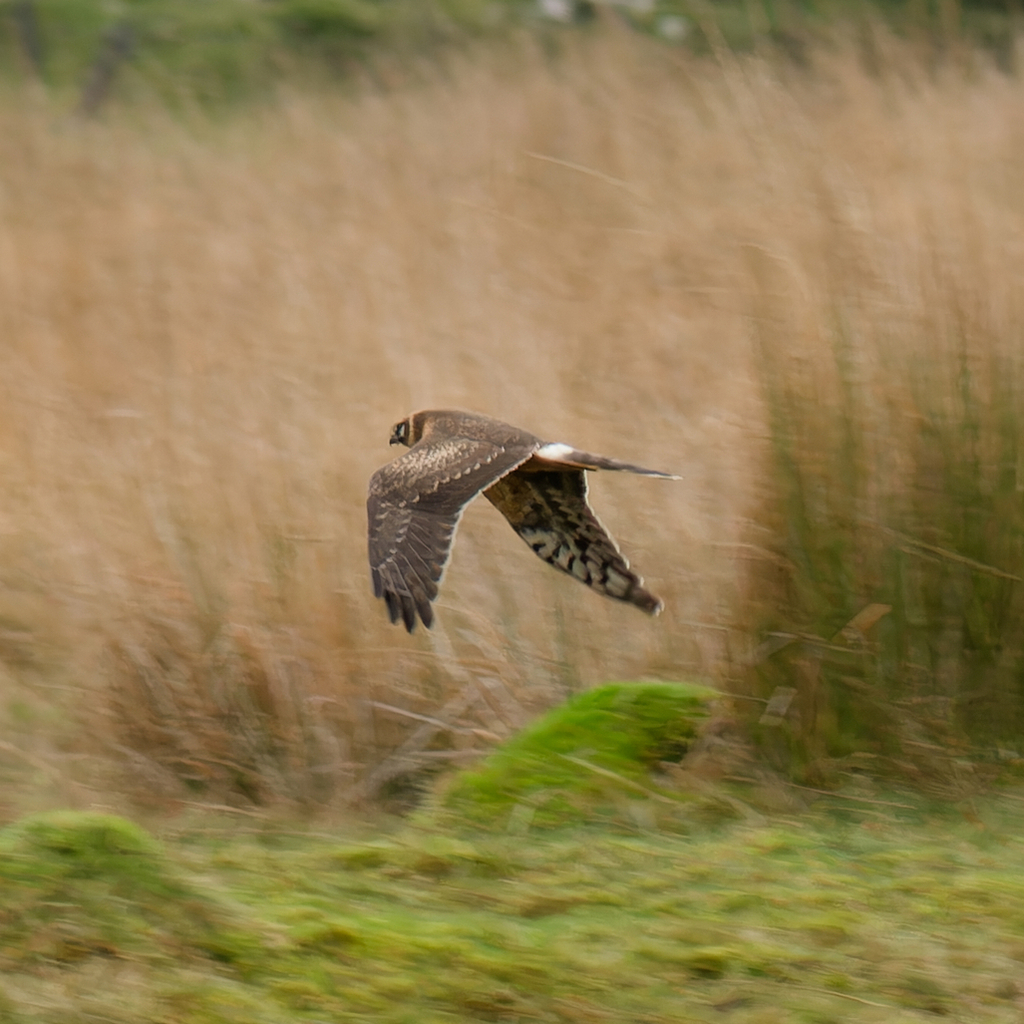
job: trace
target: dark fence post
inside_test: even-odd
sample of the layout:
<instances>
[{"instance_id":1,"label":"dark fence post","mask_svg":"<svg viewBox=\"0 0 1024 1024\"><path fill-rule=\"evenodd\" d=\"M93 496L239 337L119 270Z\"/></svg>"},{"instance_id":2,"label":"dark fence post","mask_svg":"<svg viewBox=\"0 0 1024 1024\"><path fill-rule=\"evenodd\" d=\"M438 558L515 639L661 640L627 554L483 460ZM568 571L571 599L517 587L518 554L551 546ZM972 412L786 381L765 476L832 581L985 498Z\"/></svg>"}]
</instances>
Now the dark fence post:
<instances>
[{"instance_id":1,"label":"dark fence post","mask_svg":"<svg viewBox=\"0 0 1024 1024\"><path fill-rule=\"evenodd\" d=\"M18 0L12 6L12 16L22 49L32 69L39 78L43 77L45 60L42 39L40 31L38 13L35 0Z\"/></svg>"},{"instance_id":2,"label":"dark fence post","mask_svg":"<svg viewBox=\"0 0 1024 1024\"><path fill-rule=\"evenodd\" d=\"M82 92L78 110L79 116L90 116L96 113L108 95L118 68L129 58L135 41L135 34L131 25L125 21L113 26L106 34L99 53L91 69L88 80Z\"/></svg>"}]
</instances>

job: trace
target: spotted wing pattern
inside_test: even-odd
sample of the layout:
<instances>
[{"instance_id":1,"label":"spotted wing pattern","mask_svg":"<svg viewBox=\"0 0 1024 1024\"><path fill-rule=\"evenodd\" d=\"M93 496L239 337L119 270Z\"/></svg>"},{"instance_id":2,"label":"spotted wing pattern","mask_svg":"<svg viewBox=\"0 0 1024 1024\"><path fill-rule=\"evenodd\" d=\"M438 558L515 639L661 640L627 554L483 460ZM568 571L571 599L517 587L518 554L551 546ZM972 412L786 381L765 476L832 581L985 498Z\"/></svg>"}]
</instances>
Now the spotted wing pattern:
<instances>
[{"instance_id":1,"label":"spotted wing pattern","mask_svg":"<svg viewBox=\"0 0 1024 1024\"><path fill-rule=\"evenodd\" d=\"M508 520L514 529L540 558L603 594L635 605L655 616L663 609L663 602L643 587L643 579L630 569L628 562L588 505L585 472L581 469L528 471L528 466L500 478L483 493ZM622 463L604 468L639 469Z\"/></svg>"},{"instance_id":2,"label":"spotted wing pattern","mask_svg":"<svg viewBox=\"0 0 1024 1024\"><path fill-rule=\"evenodd\" d=\"M406 454L379 469L371 479L367 506L369 526L369 557L375 595L384 599L392 623L401 618L410 633L419 617L427 628L433 623L432 601L437 597L438 587L448 560L457 526L466 505L478 494L529 458L538 444L529 434L522 441L506 438L504 444L480 439L453 438L414 445Z\"/></svg>"}]
</instances>

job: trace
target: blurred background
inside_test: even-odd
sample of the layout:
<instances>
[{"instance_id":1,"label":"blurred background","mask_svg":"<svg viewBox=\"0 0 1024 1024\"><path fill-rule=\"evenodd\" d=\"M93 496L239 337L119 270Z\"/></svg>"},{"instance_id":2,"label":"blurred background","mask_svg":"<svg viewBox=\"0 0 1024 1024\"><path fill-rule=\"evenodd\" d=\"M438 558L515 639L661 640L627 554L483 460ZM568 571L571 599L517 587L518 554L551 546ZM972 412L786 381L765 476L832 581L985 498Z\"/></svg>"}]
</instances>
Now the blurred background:
<instances>
[{"instance_id":1,"label":"blurred background","mask_svg":"<svg viewBox=\"0 0 1024 1024\"><path fill-rule=\"evenodd\" d=\"M610 679L700 679L737 696L729 727L767 766L812 786L856 770L894 775L943 793L970 792L1002 764L1020 762L1024 704L1024 453L1020 422L1024 310L1024 96L1018 75L1019 9L986 3L554 2L351 0L10 0L0 5L0 727L0 815L43 806L341 806L399 795L438 769L467 762L566 696ZM406 636L372 597L365 554L365 483L386 459L391 425L415 409L452 406L487 412L541 436L682 475L682 482L594 476L593 505L667 609L656 621L604 599L543 567L484 501L468 508L432 631Z\"/></svg>"}]
</instances>

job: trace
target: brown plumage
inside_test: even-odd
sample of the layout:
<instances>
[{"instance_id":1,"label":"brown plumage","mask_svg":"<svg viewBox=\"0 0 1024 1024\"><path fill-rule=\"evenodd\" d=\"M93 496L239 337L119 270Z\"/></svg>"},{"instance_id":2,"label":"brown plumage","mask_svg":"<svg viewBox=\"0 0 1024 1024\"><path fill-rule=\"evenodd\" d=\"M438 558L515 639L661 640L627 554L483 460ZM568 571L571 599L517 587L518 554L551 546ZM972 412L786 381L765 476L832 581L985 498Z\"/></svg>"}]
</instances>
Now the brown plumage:
<instances>
[{"instance_id":1,"label":"brown plumage","mask_svg":"<svg viewBox=\"0 0 1024 1024\"><path fill-rule=\"evenodd\" d=\"M585 471L603 469L674 479L678 477L552 443L490 417L453 410L429 410L416 413L394 426L390 443L406 445L411 450L374 473L368 494L369 556L375 596L384 598L392 623L401 618L410 633L419 617L428 628L433 624L432 606L449 556L458 522L466 505L482 491L538 556L602 594L628 602L655 616L664 608L661 600L647 590L588 505Z\"/></svg>"}]
</instances>

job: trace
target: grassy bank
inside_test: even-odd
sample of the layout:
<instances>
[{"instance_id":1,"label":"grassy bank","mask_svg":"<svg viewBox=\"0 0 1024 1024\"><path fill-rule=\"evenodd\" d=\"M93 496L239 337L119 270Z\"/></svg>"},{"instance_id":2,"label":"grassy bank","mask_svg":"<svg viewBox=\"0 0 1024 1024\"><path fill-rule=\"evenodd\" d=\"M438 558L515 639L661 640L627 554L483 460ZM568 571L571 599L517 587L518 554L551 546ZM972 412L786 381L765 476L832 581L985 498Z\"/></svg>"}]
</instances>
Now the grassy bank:
<instances>
[{"instance_id":1,"label":"grassy bank","mask_svg":"<svg viewBox=\"0 0 1024 1024\"><path fill-rule=\"evenodd\" d=\"M916 1022L943 1016L989 1024L1019 1020L1023 945L1019 922L1024 846L1019 839L1020 796L1012 794L977 805L969 814L928 812L913 799L862 788L848 800L770 822L751 820L677 838L584 831L541 838L470 832L457 835L408 830L368 839L298 833L255 819L202 818L164 830L163 846L120 819L78 814L30 819L0 832L0 876L7 894L0 926L0 1014L13 1024L101 1020L112 1022L339 1021L430 1022L528 1020L593 1024L606 1020L771 1022L796 1021Z\"/></svg>"}]
</instances>

